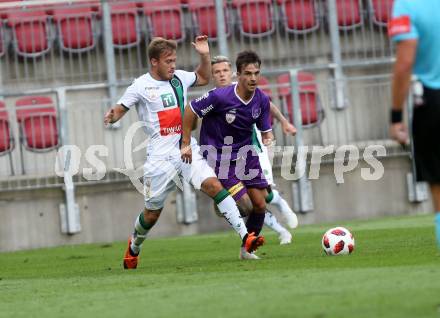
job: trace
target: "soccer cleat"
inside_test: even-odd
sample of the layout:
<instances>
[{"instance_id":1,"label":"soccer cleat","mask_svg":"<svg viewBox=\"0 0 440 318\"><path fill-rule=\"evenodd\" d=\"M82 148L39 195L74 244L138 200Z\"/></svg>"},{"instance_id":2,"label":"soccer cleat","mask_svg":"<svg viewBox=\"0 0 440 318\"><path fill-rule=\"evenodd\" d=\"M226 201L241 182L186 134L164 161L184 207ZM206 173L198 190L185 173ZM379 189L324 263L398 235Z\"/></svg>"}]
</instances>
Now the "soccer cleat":
<instances>
[{"instance_id":1,"label":"soccer cleat","mask_svg":"<svg viewBox=\"0 0 440 318\"><path fill-rule=\"evenodd\" d=\"M291 233L287 231L284 231L279 234L280 245L284 245L289 244L292 242L292 237Z\"/></svg>"},{"instance_id":2,"label":"soccer cleat","mask_svg":"<svg viewBox=\"0 0 440 318\"><path fill-rule=\"evenodd\" d=\"M257 260L261 258L259 257L253 253L250 253L246 251L244 247L241 247L240 250L239 259L244 260Z\"/></svg>"},{"instance_id":3,"label":"soccer cleat","mask_svg":"<svg viewBox=\"0 0 440 318\"><path fill-rule=\"evenodd\" d=\"M248 233L248 234L244 243L244 246L243 246L246 252L251 253L252 253L257 250L259 246L262 246L265 242L265 240L263 236L254 236L256 235L252 232L253 233Z\"/></svg>"},{"instance_id":4,"label":"soccer cleat","mask_svg":"<svg viewBox=\"0 0 440 318\"><path fill-rule=\"evenodd\" d=\"M131 249L130 247L131 243L131 238L129 238L128 241L128 246L126 251L124 257L123 263L124 269L136 269L137 267L138 259L138 255L134 256L130 253Z\"/></svg>"},{"instance_id":5,"label":"soccer cleat","mask_svg":"<svg viewBox=\"0 0 440 318\"><path fill-rule=\"evenodd\" d=\"M288 226L292 229L297 228L298 224L298 220L297 216L293 211L289 209L291 211L285 211L283 214L283 215Z\"/></svg>"}]
</instances>

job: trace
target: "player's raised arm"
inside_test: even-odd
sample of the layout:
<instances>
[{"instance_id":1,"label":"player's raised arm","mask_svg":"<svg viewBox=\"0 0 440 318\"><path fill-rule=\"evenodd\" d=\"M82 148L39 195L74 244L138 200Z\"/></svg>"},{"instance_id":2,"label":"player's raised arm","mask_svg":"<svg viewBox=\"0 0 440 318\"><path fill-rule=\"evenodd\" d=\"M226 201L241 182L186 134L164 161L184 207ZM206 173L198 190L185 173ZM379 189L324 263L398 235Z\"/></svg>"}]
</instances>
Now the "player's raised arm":
<instances>
[{"instance_id":1,"label":"player's raised arm","mask_svg":"<svg viewBox=\"0 0 440 318\"><path fill-rule=\"evenodd\" d=\"M277 119L281 124L284 133L287 134L295 135L296 134L296 130L295 126L290 123L284 116L280 111L277 106L275 106L271 101L270 104L270 112L273 118Z\"/></svg>"},{"instance_id":2,"label":"player's raised arm","mask_svg":"<svg viewBox=\"0 0 440 318\"><path fill-rule=\"evenodd\" d=\"M104 124L107 125L112 124L116 122L122 118L128 110L129 109L125 107L122 105L118 104L113 107L105 114L104 119Z\"/></svg>"},{"instance_id":3,"label":"player's raised arm","mask_svg":"<svg viewBox=\"0 0 440 318\"><path fill-rule=\"evenodd\" d=\"M209 48L208 37L204 35L202 36L197 36L192 44L200 56L200 62L198 66L195 71L197 75L197 79L196 86L203 86L208 84L210 80L211 74L211 62Z\"/></svg>"}]
</instances>

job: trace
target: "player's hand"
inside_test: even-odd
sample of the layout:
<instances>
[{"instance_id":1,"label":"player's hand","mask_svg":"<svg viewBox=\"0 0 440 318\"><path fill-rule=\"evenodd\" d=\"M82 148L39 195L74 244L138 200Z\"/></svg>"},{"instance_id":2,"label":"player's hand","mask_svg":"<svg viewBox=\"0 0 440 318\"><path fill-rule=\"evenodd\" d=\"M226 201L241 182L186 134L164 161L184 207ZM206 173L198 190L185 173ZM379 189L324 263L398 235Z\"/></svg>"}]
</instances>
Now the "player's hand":
<instances>
[{"instance_id":1,"label":"player's hand","mask_svg":"<svg viewBox=\"0 0 440 318\"><path fill-rule=\"evenodd\" d=\"M191 146L188 144L182 144L181 149L181 158L184 163L186 163L191 164L192 160L192 153Z\"/></svg>"},{"instance_id":2,"label":"player's hand","mask_svg":"<svg viewBox=\"0 0 440 318\"><path fill-rule=\"evenodd\" d=\"M284 134L288 135L292 135L292 136L296 135L297 130L296 130L295 126L290 123L286 120L287 121L282 122L282 129Z\"/></svg>"},{"instance_id":3,"label":"player's hand","mask_svg":"<svg viewBox=\"0 0 440 318\"><path fill-rule=\"evenodd\" d=\"M197 36L192 44L197 52L201 55L209 54L209 48L208 37L205 35L201 35L203 36Z\"/></svg>"},{"instance_id":4,"label":"player's hand","mask_svg":"<svg viewBox=\"0 0 440 318\"><path fill-rule=\"evenodd\" d=\"M113 108L111 109L105 114L104 119L104 123L107 127L110 123L111 124L115 122L114 117L115 113Z\"/></svg>"},{"instance_id":5,"label":"player's hand","mask_svg":"<svg viewBox=\"0 0 440 318\"><path fill-rule=\"evenodd\" d=\"M272 146L275 142L276 141L272 138L264 138L266 139L262 139L262 142L264 146L268 147Z\"/></svg>"},{"instance_id":6,"label":"player's hand","mask_svg":"<svg viewBox=\"0 0 440 318\"><path fill-rule=\"evenodd\" d=\"M409 143L409 137L408 130L405 124L403 123L396 123L391 125L390 130L390 135L392 139L396 140L399 144L404 145L410 144Z\"/></svg>"},{"instance_id":7,"label":"player's hand","mask_svg":"<svg viewBox=\"0 0 440 318\"><path fill-rule=\"evenodd\" d=\"M261 133L262 141L263 145L267 147L272 146L274 142L274 136L271 130L267 132Z\"/></svg>"}]
</instances>

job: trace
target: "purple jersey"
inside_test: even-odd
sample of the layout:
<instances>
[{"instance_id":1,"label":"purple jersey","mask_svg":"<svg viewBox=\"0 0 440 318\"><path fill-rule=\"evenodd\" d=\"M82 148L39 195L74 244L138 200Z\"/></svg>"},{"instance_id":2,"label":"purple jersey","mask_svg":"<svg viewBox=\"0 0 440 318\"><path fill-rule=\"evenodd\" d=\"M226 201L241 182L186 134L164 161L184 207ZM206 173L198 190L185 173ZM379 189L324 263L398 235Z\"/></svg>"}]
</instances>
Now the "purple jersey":
<instances>
[{"instance_id":1,"label":"purple jersey","mask_svg":"<svg viewBox=\"0 0 440 318\"><path fill-rule=\"evenodd\" d=\"M215 147L217 151L217 156L216 160L220 160L222 150L225 145L225 137L232 137L232 143L227 142L227 145L232 147L231 160L236 160L238 151L244 146L252 145L252 141L253 125L256 124L257 128L262 132L267 132L272 130L270 119L270 103L269 99L261 90L257 88L252 98L246 103L239 97L236 91L237 83L229 86L213 89L206 94L199 98L191 101L190 105L193 111L199 118L203 118L200 135L200 145L210 145ZM206 151L203 156L207 157Z\"/></svg>"}]
</instances>

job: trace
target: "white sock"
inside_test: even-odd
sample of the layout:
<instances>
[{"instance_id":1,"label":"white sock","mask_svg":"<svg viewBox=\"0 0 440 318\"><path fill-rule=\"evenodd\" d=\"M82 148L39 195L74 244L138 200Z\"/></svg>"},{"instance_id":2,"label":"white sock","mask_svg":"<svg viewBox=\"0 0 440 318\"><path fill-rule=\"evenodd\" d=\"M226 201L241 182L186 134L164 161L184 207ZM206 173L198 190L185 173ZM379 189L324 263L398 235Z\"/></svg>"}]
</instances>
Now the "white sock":
<instances>
[{"instance_id":1,"label":"white sock","mask_svg":"<svg viewBox=\"0 0 440 318\"><path fill-rule=\"evenodd\" d=\"M247 229L242 217L239 212L238 208L234 199L230 195L225 198L219 203L217 205L220 211L224 217L235 231L240 235L242 240L247 233Z\"/></svg>"},{"instance_id":2,"label":"white sock","mask_svg":"<svg viewBox=\"0 0 440 318\"><path fill-rule=\"evenodd\" d=\"M273 198L270 202L267 203L274 205L279 209L282 214L287 214L293 213L292 209L291 209L286 201L282 198L277 190L273 189L272 188Z\"/></svg>"},{"instance_id":3,"label":"white sock","mask_svg":"<svg viewBox=\"0 0 440 318\"><path fill-rule=\"evenodd\" d=\"M267 211L265 214L264 224L279 234L280 234L287 231L289 231L283 227L277 220L273 214L271 212Z\"/></svg>"},{"instance_id":4,"label":"white sock","mask_svg":"<svg viewBox=\"0 0 440 318\"><path fill-rule=\"evenodd\" d=\"M134 233L133 233L130 247L133 252L137 254L139 254L141 245L143 243L147 236L147 234L151 228L151 227L147 229L142 226L141 223L140 218L142 217L143 220L143 212L141 212L141 213L136 219L134 227L135 227Z\"/></svg>"}]
</instances>

